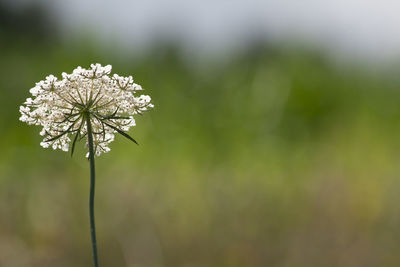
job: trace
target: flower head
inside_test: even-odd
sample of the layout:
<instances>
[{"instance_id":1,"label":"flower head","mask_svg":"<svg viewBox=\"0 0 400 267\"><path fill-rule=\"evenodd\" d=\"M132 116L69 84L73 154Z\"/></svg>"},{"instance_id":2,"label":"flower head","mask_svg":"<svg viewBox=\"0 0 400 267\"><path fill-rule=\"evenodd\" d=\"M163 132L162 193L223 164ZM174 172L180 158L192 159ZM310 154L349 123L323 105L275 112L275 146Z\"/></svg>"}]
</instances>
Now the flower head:
<instances>
[{"instance_id":1,"label":"flower head","mask_svg":"<svg viewBox=\"0 0 400 267\"><path fill-rule=\"evenodd\" d=\"M111 77L111 64L103 67L99 64L92 64L90 70L78 67L71 74L63 73L61 81L52 75L47 76L45 80L38 82L30 91L33 97L28 99L20 108L21 115L20 120L31 125L39 125L43 127L40 133L44 138L40 146L68 151L72 140L71 155L73 152L76 141L88 137L88 124L92 130L94 151L97 156L104 152L110 151L109 145L114 139L115 133L119 133L135 142L137 142L126 133L131 126L135 126L134 114L140 114L153 107L150 96L144 95L136 96L137 91L143 90L141 86L133 82L132 76L124 77L115 74Z\"/></svg>"}]
</instances>

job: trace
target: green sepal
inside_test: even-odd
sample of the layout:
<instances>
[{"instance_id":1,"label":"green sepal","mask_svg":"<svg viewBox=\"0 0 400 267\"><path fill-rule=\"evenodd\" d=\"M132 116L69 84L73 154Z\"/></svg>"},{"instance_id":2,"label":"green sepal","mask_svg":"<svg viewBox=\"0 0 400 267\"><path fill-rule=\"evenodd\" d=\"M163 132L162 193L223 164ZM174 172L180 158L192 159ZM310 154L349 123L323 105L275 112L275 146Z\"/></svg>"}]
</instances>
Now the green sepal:
<instances>
[{"instance_id":1,"label":"green sepal","mask_svg":"<svg viewBox=\"0 0 400 267\"><path fill-rule=\"evenodd\" d=\"M78 131L74 138L71 149L71 158L73 155L74 151L76 142L80 133L80 131Z\"/></svg>"},{"instance_id":2,"label":"green sepal","mask_svg":"<svg viewBox=\"0 0 400 267\"><path fill-rule=\"evenodd\" d=\"M117 132L133 142L138 145L139 145L137 141L134 139L128 134L114 126L111 125L105 122L102 123L104 123L108 126L117 131Z\"/></svg>"}]
</instances>

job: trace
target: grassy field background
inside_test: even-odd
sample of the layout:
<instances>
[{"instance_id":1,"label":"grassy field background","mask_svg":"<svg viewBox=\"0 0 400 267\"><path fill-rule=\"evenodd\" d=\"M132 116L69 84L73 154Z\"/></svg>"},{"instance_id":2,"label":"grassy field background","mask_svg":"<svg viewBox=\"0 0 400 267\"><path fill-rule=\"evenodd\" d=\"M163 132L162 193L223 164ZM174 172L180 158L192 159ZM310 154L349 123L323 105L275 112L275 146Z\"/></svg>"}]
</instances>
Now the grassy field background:
<instances>
[{"instance_id":1,"label":"grassy field background","mask_svg":"<svg viewBox=\"0 0 400 267\"><path fill-rule=\"evenodd\" d=\"M68 153L40 148L39 128L25 125L19 121L18 107L29 95L29 88L49 74L60 76L63 71L70 72L78 65L88 67L90 63L113 64L113 72L132 76L154 100L155 109L137 119L137 125L130 133L141 143L138 147L120 137L111 145L112 151L97 158L96 218L101 266L186 267L244 267L269 266L290 267L329 266L400 266L400 229L400 68L395 64L372 68L358 62L332 60L321 51L285 43L256 42L246 49L223 56L206 57L199 61L172 43L162 41L142 55L133 48L120 54L114 45L99 49L91 39L62 40L38 21L27 28L3 21L0 37L0 265L9 267L28 266L90 266L91 258L88 213L89 168L82 142L72 159ZM27 25L28 17L20 25Z\"/></svg>"}]
</instances>

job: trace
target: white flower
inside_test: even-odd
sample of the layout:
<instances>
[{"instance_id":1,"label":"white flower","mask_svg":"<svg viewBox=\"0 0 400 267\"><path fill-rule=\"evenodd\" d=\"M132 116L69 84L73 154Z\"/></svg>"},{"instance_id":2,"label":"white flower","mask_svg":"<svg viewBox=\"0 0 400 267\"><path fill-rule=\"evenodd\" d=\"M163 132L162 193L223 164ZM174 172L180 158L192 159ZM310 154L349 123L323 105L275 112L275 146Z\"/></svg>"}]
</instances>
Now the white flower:
<instances>
[{"instance_id":1,"label":"white flower","mask_svg":"<svg viewBox=\"0 0 400 267\"><path fill-rule=\"evenodd\" d=\"M37 83L30 91L34 98L27 98L26 102L20 108L21 115L20 120L31 125L39 125L43 127L40 133L44 138L40 145L46 148L60 149L64 151L68 151L72 140L71 154L76 141L85 138L88 146L88 123L89 119L93 134L94 150L97 156L104 152L110 151L109 145L114 139L114 134L119 133L135 142L130 136L125 133L131 127L136 125L133 115L142 113L153 107L150 96L145 95L135 96L137 91L143 90L141 86L133 82L132 76L124 77L115 74L111 76L111 64L103 67L99 64L92 64L90 70L78 67L71 74L63 73L61 81L52 75L47 76L45 80Z\"/></svg>"}]
</instances>

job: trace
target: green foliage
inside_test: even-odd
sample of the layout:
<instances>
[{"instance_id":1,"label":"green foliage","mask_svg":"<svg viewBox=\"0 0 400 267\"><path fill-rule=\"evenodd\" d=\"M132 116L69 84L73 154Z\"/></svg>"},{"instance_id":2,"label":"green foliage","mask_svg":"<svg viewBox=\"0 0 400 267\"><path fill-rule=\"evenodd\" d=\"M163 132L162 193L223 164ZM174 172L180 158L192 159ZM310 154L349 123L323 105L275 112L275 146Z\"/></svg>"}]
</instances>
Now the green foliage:
<instances>
[{"instance_id":1,"label":"green foliage","mask_svg":"<svg viewBox=\"0 0 400 267\"><path fill-rule=\"evenodd\" d=\"M148 91L155 103L155 109L143 118L139 117L133 131L141 146L133 146L118 138L112 145L112 151L98 159L97 219L99 250L104 266L247 266L399 266L400 260L397 254L400 240L398 203L400 199L399 156L400 81L398 71L380 72L355 64L335 64L317 51L259 45L223 59L211 58L199 63L189 56L183 56L175 46L161 45L138 57L133 49L122 55L100 50L80 40L75 43L20 41L0 43L0 130L0 262L0 266L88 266L90 262L87 209L88 182L88 165L81 145L76 146L76 154L72 159L61 153L40 148L39 128L26 126L18 121L18 107L28 95L29 88L49 74L60 76L63 71L69 72L78 65L86 66L94 62L113 65L115 72L130 75Z\"/></svg>"}]
</instances>

